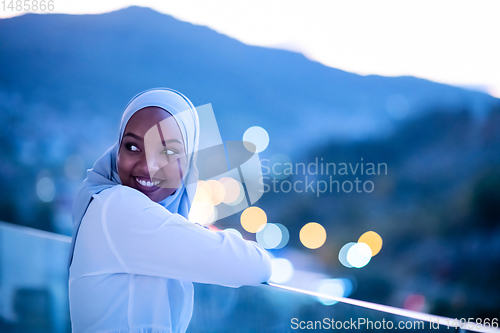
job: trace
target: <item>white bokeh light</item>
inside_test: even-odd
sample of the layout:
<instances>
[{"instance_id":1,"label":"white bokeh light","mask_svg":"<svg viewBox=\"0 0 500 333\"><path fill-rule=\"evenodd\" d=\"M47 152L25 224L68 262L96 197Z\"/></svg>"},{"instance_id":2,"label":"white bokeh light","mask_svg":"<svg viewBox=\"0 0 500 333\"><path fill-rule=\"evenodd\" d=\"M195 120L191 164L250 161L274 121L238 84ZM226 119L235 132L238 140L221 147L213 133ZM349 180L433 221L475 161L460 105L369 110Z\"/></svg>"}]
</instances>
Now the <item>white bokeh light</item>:
<instances>
[{"instance_id":1,"label":"white bokeh light","mask_svg":"<svg viewBox=\"0 0 500 333\"><path fill-rule=\"evenodd\" d=\"M345 293L345 287L344 282L340 279L324 279L319 282L316 292L329 296L338 297L343 297ZM318 297L318 299L322 304L327 305L331 305L337 303L337 301L327 298L322 297Z\"/></svg>"},{"instance_id":2,"label":"white bokeh light","mask_svg":"<svg viewBox=\"0 0 500 333\"><path fill-rule=\"evenodd\" d=\"M281 242L283 237L282 232L280 227L275 224L271 223L267 223L263 229L256 234L256 239L258 243L267 249L273 249L279 246Z\"/></svg>"},{"instance_id":3,"label":"white bokeh light","mask_svg":"<svg viewBox=\"0 0 500 333\"><path fill-rule=\"evenodd\" d=\"M189 221L196 223L202 224L203 225L207 225L211 224L215 222L217 218L217 209L211 202L195 201L192 204L188 215Z\"/></svg>"},{"instance_id":4,"label":"white bokeh light","mask_svg":"<svg viewBox=\"0 0 500 333\"><path fill-rule=\"evenodd\" d=\"M353 266L348 262L347 257L348 252L352 246L356 244L355 242L349 242L343 246L339 252L338 258L342 265L348 268L352 268Z\"/></svg>"},{"instance_id":5,"label":"white bokeh light","mask_svg":"<svg viewBox=\"0 0 500 333\"><path fill-rule=\"evenodd\" d=\"M225 191L225 195L223 200L222 200L224 204L231 206L235 206L241 203L245 197L244 190L242 184L238 181L232 178L228 177L222 177L219 181L224 187Z\"/></svg>"},{"instance_id":6,"label":"white bokeh light","mask_svg":"<svg viewBox=\"0 0 500 333\"><path fill-rule=\"evenodd\" d=\"M269 281L276 283L283 283L287 282L292 278L294 270L292 263L288 260L284 258L271 258L272 268L272 275Z\"/></svg>"},{"instance_id":7,"label":"white bokeh light","mask_svg":"<svg viewBox=\"0 0 500 333\"><path fill-rule=\"evenodd\" d=\"M290 238L288 229L282 224L278 223L274 224L279 227L281 231L281 240L279 244L273 249L280 249L284 247L288 244L289 238Z\"/></svg>"},{"instance_id":8,"label":"white bokeh light","mask_svg":"<svg viewBox=\"0 0 500 333\"><path fill-rule=\"evenodd\" d=\"M246 130L243 136L244 145L249 151L254 152L255 148L257 153L264 151L267 147L269 143L269 135L265 129L259 126L252 126ZM245 143L247 142L253 143L253 145ZM255 145L255 147L252 146Z\"/></svg>"},{"instance_id":9,"label":"white bokeh light","mask_svg":"<svg viewBox=\"0 0 500 333\"><path fill-rule=\"evenodd\" d=\"M347 256L347 260L352 267L361 268L368 264L372 257L372 253L371 249L367 244L363 243L355 243L348 251Z\"/></svg>"},{"instance_id":10,"label":"white bokeh light","mask_svg":"<svg viewBox=\"0 0 500 333\"><path fill-rule=\"evenodd\" d=\"M37 182L36 187L36 191L37 195L41 201L46 202L52 202L55 197L56 191L54 182L52 178L47 176L40 178Z\"/></svg>"}]
</instances>

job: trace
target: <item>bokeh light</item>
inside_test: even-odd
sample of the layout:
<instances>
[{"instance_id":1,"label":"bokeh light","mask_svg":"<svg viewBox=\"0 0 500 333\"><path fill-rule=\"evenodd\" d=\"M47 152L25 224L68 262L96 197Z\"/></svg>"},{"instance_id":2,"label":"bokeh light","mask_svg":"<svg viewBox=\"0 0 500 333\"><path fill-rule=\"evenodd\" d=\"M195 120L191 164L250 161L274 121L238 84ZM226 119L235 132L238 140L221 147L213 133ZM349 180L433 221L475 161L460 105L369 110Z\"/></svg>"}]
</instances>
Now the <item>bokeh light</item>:
<instances>
[{"instance_id":1,"label":"bokeh light","mask_svg":"<svg viewBox=\"0 0 500 333\"><path fill-rule=\"evenodd\" d=\"M344 292L343 296L346 297L350 296L353 291L354 287L353 283L351 280L351 279L346 278L342 278L338 280L341 280L344 285Z\"/></svg>"},{"instance_id":2,"label":"bokeh light","mask_svg":"<svg viewBox=\"0 0 500 333\"><path fill-rule=\"evenodd\" d=\"M51 202L55 198L56 190L54 182L52 178L48 176L44 176L39 179L36 184L36 191L37 195L41 201L46 202Z\"/></svg>"},{"instance_id":3,"label":"bokeh light","mask_svg":"<svg viewBox=\"0 0 500 333\"><path fill-rule=\"evenodd\" d=\"M377 255L380 251L382 247L383 242L381 236L376 233L377 232L371 231L367 231L369 232L365 232L358 240L358 243L363 243L367 244L370 248L372 252L372 256L373 256Z\"/></svg>"},{"instance_id":4,"label":"bokeh light","mask_svg":"<svg viewBox=\"0 0 500 333\"><path fill-rule=\"evenodd\" d=\"M225 196L225 186L218 181L216 180L211 179L213 180L209 180L204 184L207 184L211 189L212 194L211 197L213 204L216 205L220 204L223 200Z\"/></svg>"},{"instance_id":5,"label":"bokeh light","mask_svg":"<svg viewBox=\"0 0 500 333\"><path fill-rule=\"evenodd\" d=\"M348 251L347 256L347 260L351 266L358 268L363 267L368 264L371 259L372 255L371 249L367 244L363 243L355 243Z\"/></svg>"},{"instance_id":6,"label":"bokeh light","mask_svg":"<svg viewBox=\"0 0 500 333\"><path fill-rule=\"evenodd\" d=\"M289 281L293 276L294 269L292 263L288 260L284 258L271 258L272 268L272 273L270 281L276 283L284 283Z\"/></svg>"},{"instance_id":7,"label":"bokeh light","mask_svg":"<svg viewBox=\"0 0 500 333\"><path fill-rule=\"evenodd\" d=\"M338 297L343 297L345 294L345 286L344 282L340 279L324 279L320 280L316 289L316 292L322 294L329 296ZM322 304L327 305L331 305L337 303L337 301L327 298L322 297L318 297L318 299Z\"/></svg>"},{"instance_id":8,"label":"bokeh light","mask_svg":"<svg viewBox=\"0 0 500 333\"><path fill-rule=\"evenodd\" d=\"M310 249L316 249L320 247L325 243L327 235L325 230L323 226L315 222L310 222L303 226L299 233L299 237L302 244L306 247Z\"/></svg>"},{"instance_id":9,"label":"bokeh light","mask_svg":"<svg viewBox=\"0 0 500 333\"><path fill-rule=\"evenodd\" d=\"M288 244L290 236L289 233L288 229L283 225L279 223L274 224L279 227L281 231L281 235L282 237L280 243L273 249L280 249L284 247Z\"/></svg>"},{"instance_id":10,"label":"bokeh light","mask_svg":"<svg viewBox=\"0 0 500 333\"><path fill-rule=\"evenodd\" d=\"M223 185L224 189L224 197L222 201L226 204L233 206L239 204L244 198L244 192L242 184L233 178L229 177L223 177L218 181Z\"/></svg>"},{"instance_id":11,"label":"bokeh light","mask_svg":"<svg viewBox=\"0 0 500 333\"><path fill-rule=\"evenodd\" d=\"M204 225L208 225L216 221L217 216L216 209L211 203L207 202L195 202L191 206L188 217L190 222L197 223Z\"/></svg>"},{"instance_id":12,"label":"bokeh light","mask_svg":"<svg viewBox=\"0 0 500 333\"><path fill-rule=\"evenodd\" d=\"M193 201L197 201L204 202L212 201L212 190L211 186L204 181L198 181L198 182L196 191L195 196Z\"/></svg>"},{"instance_id":13,"label":"bokeh light","mask_svg":"<svg viewBox=\"0 0 500 333\"><path fill-rule=\"evenodd\" d=\"M265 227L261 230L257 232L256 237L257 242L262 246L267 249L273 249L277 247L281 243L282 239L282 232L280 227L275 224L271 223L267 223Z\"/></svg>"},{"instance_id":14,"label":"bokeh light","mask_svg":"<svg viewBox=\"0 0 500 333\"><path fill-rule=\"evenodd\" d=\"M348 268L352 268L353 267L349 262L347 259L347 256L348 252L352 246L356 244L355 242L349 242L343 246L339 252L338 258L339 258L340 263L344 266Z\"/></svg>"},{"instance_id":15,"label":"bokeh light","mask_svg":"<svg viewBox=\"0 0 500 333\"><path fill-rule=\"evenodd\" d=\"M237 230L233 228L227 228L223 230L225 231L236 234L237 235L241 238L243 238L242 234Z\"/></svg>"},{"instance_id":16,"label":"bokeh light","mask_svg":"<svg viewBox=\"0 0 500 333\"><path fill-rule=\"evenodd\" d=\"M259 126L255 126L248 128L245 132L243 136L243 141L246 148L253 153L255 152L259 153L265 150L269 143L269 136L267 131L263 128ZM248 145L247 142L253 143Z\"/></svg>"},{"instance_id":17,"label":"bokeh light","mask_svg":"<svg viewBox=\"0 0 500 333\"><path fill-rule=\"evenodd\" d=\"M409 295L406 299L404 303L404 309L416 311L423 311L425 306L425 298L423 295L413 294L414 295Z\"/></svg>"},{"instance_id":18,"label":"bokeh light","mask_svg":"<svg viewBox=\"0 0 500 333\"><path fill-rule=\"evenodd\" d=\"M243 228L247 231L251 233L256 233L265 227L267 220L267 216L265 212L261 208L254 206L246 208L241 215L240 221Z\"/></svg>"},{"instance_id":19,"label":"bokeh light","mask_svg":"<svg viewBox=\"0 0 500 333\"><path fill-rule=\"evenodd\" d=\"M212 190L210 186L205 182L199 181L196 193L192 204L189 213L188 217L191 222L198 223L204 225L208 225L216 221L217 217L217 212L215 207L212 201Z\"/></svg>"}]
</instances>

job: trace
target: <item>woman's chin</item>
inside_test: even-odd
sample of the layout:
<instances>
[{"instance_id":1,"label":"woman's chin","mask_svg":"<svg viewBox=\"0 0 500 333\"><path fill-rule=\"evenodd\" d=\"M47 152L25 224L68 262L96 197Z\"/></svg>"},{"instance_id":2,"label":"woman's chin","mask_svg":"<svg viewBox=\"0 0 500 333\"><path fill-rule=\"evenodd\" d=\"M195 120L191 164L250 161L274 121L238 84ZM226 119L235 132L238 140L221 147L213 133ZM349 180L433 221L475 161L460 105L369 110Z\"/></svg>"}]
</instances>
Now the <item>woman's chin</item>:
<instances>
[{"instance_id":1,"label":"woman's chin","mask_svg":"<svg viewBox=\"0 0 500 333\"><path fill-rule=\"evenodd\" d=\"M164 188L160 188L152 192L144 192L140 191L143 193L151 199L152 201L156 202L160 202L162 201L168 197L174 194L177 189Z\"/></svg>"}]
</instances>

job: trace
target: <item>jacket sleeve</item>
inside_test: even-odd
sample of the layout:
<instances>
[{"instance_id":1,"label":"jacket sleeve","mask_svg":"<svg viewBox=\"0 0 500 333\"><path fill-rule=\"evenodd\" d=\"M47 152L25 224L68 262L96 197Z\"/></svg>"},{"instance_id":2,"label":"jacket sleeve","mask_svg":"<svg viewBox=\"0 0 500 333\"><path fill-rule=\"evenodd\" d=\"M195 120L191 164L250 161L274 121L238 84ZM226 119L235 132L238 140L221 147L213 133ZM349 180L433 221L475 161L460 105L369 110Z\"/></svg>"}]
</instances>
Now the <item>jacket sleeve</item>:
<instances>
[{"instance_id":1,"label":"jacket sleeve","mask_svg":"<svg viewBox=\"0 0 500 333\"><path fill-rule=\"evenodd\" d=\"M255 285L268 281L271 275L271 261L268 252L255 242L247 241L232 233L223 231L213 232L189 221L179 214L173 214L138 191L120 185L103 203L102 222L105 235L111 249L126 273L149 275L201 283L217 284L229 287L239 287L243 285Z\"/></svg>"}]
</instances>

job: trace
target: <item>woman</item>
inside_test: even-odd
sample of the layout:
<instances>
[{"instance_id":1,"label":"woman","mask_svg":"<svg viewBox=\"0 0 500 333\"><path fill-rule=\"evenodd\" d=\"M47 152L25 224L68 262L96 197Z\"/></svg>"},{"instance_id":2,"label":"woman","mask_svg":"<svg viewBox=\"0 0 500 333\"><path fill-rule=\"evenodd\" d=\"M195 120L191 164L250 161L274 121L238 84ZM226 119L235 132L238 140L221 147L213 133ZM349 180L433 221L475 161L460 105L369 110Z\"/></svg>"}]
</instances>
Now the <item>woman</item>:
<instances>
[{"instance_id":1,"label":"woman","mask_svg":"<svg viewBox=\"0 0 500 333\"><path fill-rule=\"evenodd\" d=\"M69 295L73 333L96 332L157 332L185 332L192 316L193 304L193 282L216 284L231 287L246 285L256 285L269 279L271 274L270 258L266 251L254 242L244 240L229 232L213 232L187 220L198 177L195 161L199 134L199 121L195 108L185 96L171 89L161 88L148 90L137 95L128 104L121 120L119 140L95 163L76 198L73 213L75 228L69 265ZM146 139L156 132L161 136L160 151Z\"/></svg>"}]
</instances>

